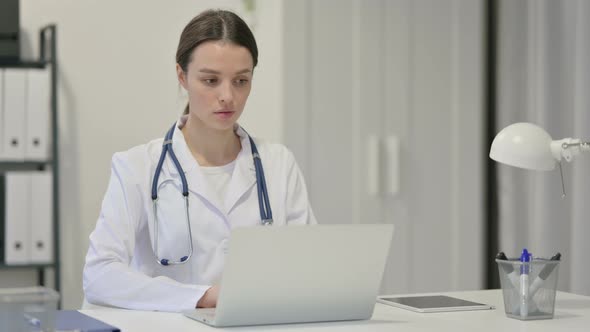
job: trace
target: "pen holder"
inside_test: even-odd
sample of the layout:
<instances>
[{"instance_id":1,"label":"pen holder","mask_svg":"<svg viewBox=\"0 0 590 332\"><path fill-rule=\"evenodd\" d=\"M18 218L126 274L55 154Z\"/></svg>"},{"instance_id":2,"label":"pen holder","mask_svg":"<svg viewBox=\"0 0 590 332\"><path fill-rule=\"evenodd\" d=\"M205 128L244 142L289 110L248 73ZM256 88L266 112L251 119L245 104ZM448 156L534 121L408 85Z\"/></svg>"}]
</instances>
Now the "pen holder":
<instances>
[{"instance_id":1,"label":"pen holder","mask_svg":"<svg viewBox=\"0 0 590 332\"><path fill-rule=\"evenodd\" d=\"M521 262L518 260L504 260L496 259L498 266L501 285L503 293L505 312L508 317L523 320L550 319L554 316L556 289L558 277L559 260L540 259L536 258L529 262Z\"/></svg>"},{"instance_id":2,"label":"pen holder","mask_svg":"<svg viewBox=\"0 0 590 332\"><path fill-rule=\"evenodd\" d=\"M20 332L25 331L55 331L55 320L57 305L59 294L52 289L41 287L31 287L29 288L0 288L0 323L1 321L0 331Z\"/></svg>"}]
</instances>

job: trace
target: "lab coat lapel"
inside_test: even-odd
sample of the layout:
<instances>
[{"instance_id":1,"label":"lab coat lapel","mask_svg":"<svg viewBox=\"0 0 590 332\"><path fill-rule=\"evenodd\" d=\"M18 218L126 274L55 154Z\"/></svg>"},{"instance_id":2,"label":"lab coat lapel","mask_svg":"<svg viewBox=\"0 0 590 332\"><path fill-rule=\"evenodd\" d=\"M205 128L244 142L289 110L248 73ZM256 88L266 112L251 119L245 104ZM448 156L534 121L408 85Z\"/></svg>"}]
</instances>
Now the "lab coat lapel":
<instances>
[{"instance_id":1,"label":"lab coat lapel","mask_svg":"<svg viewBox=\"0 0 590 332\"><path fill-rule=\"evenodd\" d=\"M181 130L177 127L173 135L172 144L174 152L185 174L187 180L189 192L191 194L199 195L220 211L224 211L222 204L217 197L211 190L203 175L197 162L190 151L187 145ZM178 171L173 162L171 157L168 155L166 159L167 167L170 173L170 176L178 178L179 183L181 180Z\"/></svg>"},{"instance_id":2,"label":"lab coat lapel","mask_svg":"<svg viewBox=\"0 0 590 332\"><path fill-rule=\"evenodd\" d=\"M241 140L241 150L238 155L235 166L229 186L225 202L225 206L228 214L235 206L240 199L256 182L255 170L253 162L250 142L247 133L239 126L236 131Z\"/></svg>"}]
</instances>

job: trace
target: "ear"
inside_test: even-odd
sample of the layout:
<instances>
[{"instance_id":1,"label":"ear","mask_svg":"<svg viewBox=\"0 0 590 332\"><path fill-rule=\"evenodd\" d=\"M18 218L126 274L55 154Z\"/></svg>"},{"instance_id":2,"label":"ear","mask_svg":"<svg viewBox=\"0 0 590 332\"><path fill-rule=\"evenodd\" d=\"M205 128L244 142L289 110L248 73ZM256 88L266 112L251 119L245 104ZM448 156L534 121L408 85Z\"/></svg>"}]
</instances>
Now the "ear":
<instances>
[{"instance_id":1,"label":"ear","mask_svg":"<svg viewBox=\"0 0 590 332\"><path fill-rule=\"evenodd\" d=\"M181 66L177 63L176 66L177 78L179 82L183 87L186 91L187 89L188 91L186 74L184 71Z\"/></svg>"}]
</instances>

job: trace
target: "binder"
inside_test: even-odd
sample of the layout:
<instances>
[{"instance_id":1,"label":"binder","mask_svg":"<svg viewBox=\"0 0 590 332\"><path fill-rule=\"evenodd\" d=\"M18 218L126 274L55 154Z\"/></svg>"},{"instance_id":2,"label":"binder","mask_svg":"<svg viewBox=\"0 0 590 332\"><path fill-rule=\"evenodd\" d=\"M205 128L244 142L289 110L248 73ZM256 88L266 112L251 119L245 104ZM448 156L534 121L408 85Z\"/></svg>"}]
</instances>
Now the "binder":
<instances>
[{"instance_id":1,"label":"binder","mask_svg":"<svg viewBox=\"0 0 590 332\"><path fill-rule=\"evenodd\" d=\"M26 264L30 262L30 230L29 213L31 206L31 201L29 196L30 188L30 175L25 172L5 172L4 229L4 255L5 253L4 262L8 265Z\"/></svg>"},{"instance_id":2,"label":"binder","mask_svg":"<svg viewBox=\"0 0 590 332\"><path fill-rule=\"evenodd\" d=\"M4 121L2 130L3 138L3 152L2 156L3 160L18 161L24 161L25 149L24 150L25 132L25 114L26 110L25 106L26 90L26 75L27 71L24 69L4 69L4 108L3 113Z\"/></svg>"},{"instance_id":3,"label":"binder","mask_svg":"<svg viewBox=\"0 0 590 332\"><path fill-rule=\"evenodd\" d=\"M26 108L25 119L26 117L25 144L25 159L29 160L42 161L48 160L49 154L50 110L50 73L48 67L41 69L28 69L27 78L26 100L25 102Z\"/></svg>"},{"instance_id":4,"label":"binder","mask_svg":"<svg viewBox=\"0 0 590 332\"><path fill-rule=\"evenodd\" d=\"M4 138L3 140L4 124L4 82L4 69L0 68L0 132L0 162L3 158L3 144Z\"/></svg>"},{"instance_id":5,"label":"binder","mask_svg":"<svg viewBox=\"0 0 590 332\"><path fill-rule=\"evenodd\" d=\"M6 189L5 182L5 177L4 173L0 173L0 266L5 262L5 250L6 246L5 242L6 238L5 225L5 216L6 218L5 209L5 187Z\"/></svg>"},{"instance_id":6,"label":"binder","mask_svg":"<svg viewBox=\"0 0 590 332\"><path fill-rule=\"evenodd\" d=\"M35 207L30 210L30 217L29 221L31 225L30 242L30 263L43 264L53 263L53 232L52 228L53 204L52 175L48 170L41 172L34 172L30 173L30 199L28 203Z\"/></svg>"}]
</instances>

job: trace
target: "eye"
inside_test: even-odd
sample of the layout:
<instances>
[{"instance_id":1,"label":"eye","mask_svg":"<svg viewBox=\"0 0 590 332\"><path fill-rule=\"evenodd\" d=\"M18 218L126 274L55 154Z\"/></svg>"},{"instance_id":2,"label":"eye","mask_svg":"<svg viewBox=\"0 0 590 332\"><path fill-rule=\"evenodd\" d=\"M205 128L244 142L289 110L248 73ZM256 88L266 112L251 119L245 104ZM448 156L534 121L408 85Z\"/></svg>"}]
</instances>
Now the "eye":
<instances>
[{"instance_id":1,"label":"eye","mask_svg":"<svg viewBox=\"0 0 590 332\"><path fill-rule=\"evenodd\" d=\"M206 79L202 79L202 82L206 84L207 85L213 85L217 84L218 80L217 78L204 78Z\"/></svg>"},{"instance_id":2,"label":"eye","mask_svg":"<svg viewBox=\"0 0 590 332\"><path fill-rule=\"evenodd\" d=\"M247 84L248 84L249 80L244 78L240 78L242 79L238 79L234 81L234 84L238 86L243 86Z\"/></svg>"}]
</instances>

